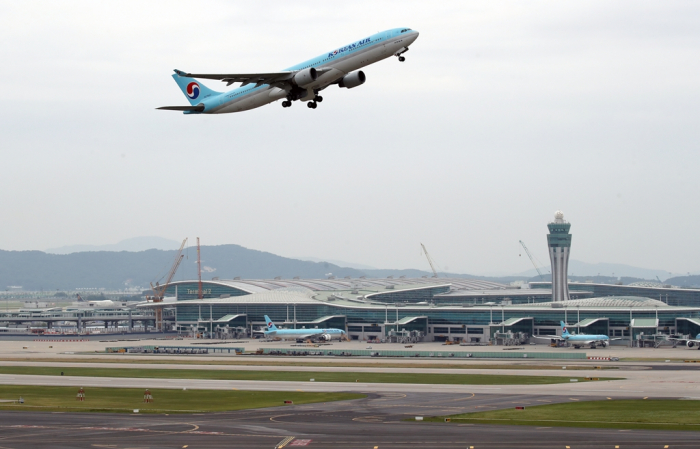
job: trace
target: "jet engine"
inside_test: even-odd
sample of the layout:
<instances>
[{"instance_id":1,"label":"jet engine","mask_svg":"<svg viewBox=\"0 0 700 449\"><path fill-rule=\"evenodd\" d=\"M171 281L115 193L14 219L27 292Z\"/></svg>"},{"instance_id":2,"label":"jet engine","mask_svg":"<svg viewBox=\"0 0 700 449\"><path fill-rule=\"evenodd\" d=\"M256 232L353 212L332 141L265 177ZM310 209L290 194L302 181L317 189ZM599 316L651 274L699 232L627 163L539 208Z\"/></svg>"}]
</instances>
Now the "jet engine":
<instances>
[{"instance_id":1,"label":"jet engine","mask_svg":"<svg viewBox=\"0 0 700 449\"><path fill-rule=\"evenodd\" d=\"M331 339L331 335L327 334L322 334L320 337L321 340L330 341Z\"/></svg>"},{"instance_id":2,"label":"jet engine","mask_svg":"<svg viewBox=\"0 0 700 449\"><path fill-rule=\"evenodd\" d=\"M691 348L694 347L695 343L692 341L688 341L687 343L687 347Z\"/></svg>"},{"instance_id":3,"label":"jet engine","mask_svg":"<svg viewBox=\"0 0 700 449\"><path fill-rule=\"evenodd\" d=\"M608 346L609 344L609 342L608 341L604 341L603 340L602 345L604 348Z\"/></svg>"},{"instance_id":4,"label":"jet engine","mask_svg":"<svg viewBox=\"0 0 700 449\"><path fill-rule=\"evenodd\" d=\"M341 79L339 83L339 87L344 88L348 88L348 89L356 87L365 83L366 79L364 72L360 71L356 71L350 73L346 75Z\"/></svg>"},{"instance_id":5,"label":"jet engine","mask_svg":"<svg viewBox=\"0 0 700 449\"><path fill-rule=\"evenodd\" d=\"M313 83L317 79L318 75L316 69L312 67L305 69L298 72L294 75L293 80L294 84L300 87L304 87Z\"/></svg>"}]
</instances>

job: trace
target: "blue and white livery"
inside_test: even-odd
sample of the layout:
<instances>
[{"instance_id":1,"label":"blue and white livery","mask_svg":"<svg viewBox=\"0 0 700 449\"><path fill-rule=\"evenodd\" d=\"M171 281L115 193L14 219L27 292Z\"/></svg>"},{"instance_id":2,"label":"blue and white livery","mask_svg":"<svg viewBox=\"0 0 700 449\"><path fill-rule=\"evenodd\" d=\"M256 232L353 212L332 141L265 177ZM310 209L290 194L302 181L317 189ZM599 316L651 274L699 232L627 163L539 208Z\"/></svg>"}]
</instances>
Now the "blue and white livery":
<instances>
[{"instance_id":1,"label":"blue and white livery","mask_svg":"<svg viewBox=\"0 0 700 449\"><path fill-rule=\"evenodd\" d=\"M266 324L268 330L263 332L265 338L275 338L299 340L306 340L311 339L329 341L335 338L340 339L345 338L345 331L333 328L319 329L278 329L266 314L265 316Z\"/></svg>"},{"instance_id":2,"label":"blue and white livery","mask_svg":"<svg viewBox=\"0 0 700 449\"><path fill-rule=\"evenodd\" d=\"M175 70L173 77L189 101L191 106L165 106L157 109L182 111L186 114L212 114L240 112L256 108L281 99L283 108L290 107L295 100L306 102L309 108L314 109L324 100L318 93L333 84L349 89L362 85L366 80L366 75L359 69L392 56L397 56L399 61L405 61L404 54L418 37L419 33L408 28L397 28L375 34L331 50L315 58L296 65L280 72L239 74L196 74ZM219 92L209 89L194 78L219 80L225 82L228 87L234 83L241 83L240 87L227 92Z\"/></svg>"},{"instance_id":3,"label":"blue and white livery","mask_svg":"<svg viewBox=\"0 0 700 449\"><path fill-rule=\"evenodd\" d=\"M592 349L594 349L598 346L607 347L611 339L607 335L579 334L572 334L568 332L566 324L562 321L559 322L562 328L562 336L533 336L536 338L554 340L562 340L567 342L575 348L580 348L584 346L588 346ZM615 340L620 338L616 338Z\"/></svg>"}]
</instances>

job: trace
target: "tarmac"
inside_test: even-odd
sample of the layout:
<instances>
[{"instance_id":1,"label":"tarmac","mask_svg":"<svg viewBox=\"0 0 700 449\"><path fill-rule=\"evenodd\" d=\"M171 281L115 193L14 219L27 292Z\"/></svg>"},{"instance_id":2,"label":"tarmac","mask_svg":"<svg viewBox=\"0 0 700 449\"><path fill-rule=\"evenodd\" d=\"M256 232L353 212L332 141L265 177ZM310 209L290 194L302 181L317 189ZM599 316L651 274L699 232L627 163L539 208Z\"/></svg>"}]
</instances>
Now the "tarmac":
<instances>
[{"instance_id":1,"label":"tarmac","mask_svg":"<svg viewBox=\"0 0 700 449\"><path fill-rule=\"evenodd\" d=\"M182 415L167 415L7 412L0 412L0 446L4 449L27 448L55 449L72 448L154 449L163 448L273 448L306 446L310 448L367 448L374 449L397 448L540 448L544 449L615 448L696 448L700 432L631 430L455 424L416 422L414 417L523 406L568 400L602 399L531 395L404 393L370 393L367 398L358 400L221 413Z\"/></svg>"},{"instance_id":2,"label":"tarmac","mask_svg":"<svg viewBox=\"0 0 700 449\"><path fill-rule=\"evenodd\" d=\"M344 391L365 393L369 397L359 400L196 415L166 415L82 413L0 412L0 448L208 448L231 447L260 448L293 447L376 448L435 447L454 448L632 448L697 448L700 432L625 430L428 423L403 420L411 418L561 402L626 398L700 398L700 364L682 362L699 358L700 353L684 347L639 348L617 347L584 351L590 355L622 357L633 361L611 362L576 360L503 360L387 358L306 357L104 354L105 347L152 345L187 346L221 342L209 340L162 340L66 342L48 341L13 341L3 338L0 344L0 366L90 367L225 370L245 370L391 372L523 375L578 377L620 377L624 380L564 383L549 385L441 385L373 383L237 381L189 379L121 378L67 376L0 375L0 384L49 385L150 388L227 389L278 391ZM469 347L445 346L438 343L419 343L413 349L427 350L512 351L509 347ZM262 347L296 347L294 342L266 342L251 340L247 342L226 342L215 346L244 347L250 351ZM366 349L367 342L332 342L332 349ZM524 347L533 352L570 351L574 349L540 345ZM556 369L506 369L513 364L537 366L548 365ZM383 350L404 349L402 344L370 344ZM576 366L588 369L564 370L561 366ZM302 364L323 362L324 366L306 366ZM238 361L260 365L237 365ZM594 369L601 365L617 369ZM486 363L492 369L478 369ZM295 367L278 363L297 363Z\"/></svg>"}]
</instances>

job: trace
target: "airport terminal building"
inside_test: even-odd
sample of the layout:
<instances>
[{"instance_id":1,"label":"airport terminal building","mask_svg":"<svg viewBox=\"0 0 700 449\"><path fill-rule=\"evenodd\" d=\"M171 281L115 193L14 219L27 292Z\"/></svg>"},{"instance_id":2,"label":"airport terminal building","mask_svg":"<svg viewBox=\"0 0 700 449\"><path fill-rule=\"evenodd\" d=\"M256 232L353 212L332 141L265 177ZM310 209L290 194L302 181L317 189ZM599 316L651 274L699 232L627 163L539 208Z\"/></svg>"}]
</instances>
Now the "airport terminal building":
<instances>
[{"instance_id":1,"label":"airport terminal building","mask_svg":"<svg viewBox=\"0 0 700 449\"><path fill-rule=\"evenodd\" d=\"M570 329L580 333L609 335L616 343L641 346L669 334L694 335L700 333L700 289L665 288L661 285L617 285L568 282L567 274L572 238L569 224L559 210L549 225L548 243L553 282L538 282L516 287L483 280L455 278L431 278L339 279L243 280L239 279L202 281L201 290L198 281L171 282L165 294L177 301L167 304L175 310L175 329L187 332L228 333L232 328L251 336L265 327L264 315L269 315L276 325L289 328L338 328L346 330L351 339L402 341L455 341L476 343L519 344L528 341L549 344L549 338L529 339L533 336L561 335L560 321L567 323Z\"/></svg>"},{"instance_id":2,"label":"airport terminal building","mask_svg":"<svg viewBox=\"0 0 700 449\"><path fill-rule=\"evenodd\" d=\"M684 299L688 290L669 289L674 305L653 298L631 295L595 296L593 291L571 290L572 299L562 302L552 302L552 291L543 288L517 289L491 282L477 280L423 278L417 279L235 280L202 281L202 299L198 299L198 281L182 281L171 284L166 294L178 297L174 306L176 327L179 331L225 332L229 329L245 329L250 336L264 327L266 314L279 326L290 328L338 328L346 330L350 338L359 340L392 339L399 341L409 335L419 335L426 341L460 341L476 343L494 342L505 344L507 339L546 336L561 334L560 321L566 322L571 329L581 333L604 334L619 338L618 344L630 344L655 334L700 334L700 306ZM532 339L531 342L548 344L548 339Z\"/></svg>"}]
</instances>

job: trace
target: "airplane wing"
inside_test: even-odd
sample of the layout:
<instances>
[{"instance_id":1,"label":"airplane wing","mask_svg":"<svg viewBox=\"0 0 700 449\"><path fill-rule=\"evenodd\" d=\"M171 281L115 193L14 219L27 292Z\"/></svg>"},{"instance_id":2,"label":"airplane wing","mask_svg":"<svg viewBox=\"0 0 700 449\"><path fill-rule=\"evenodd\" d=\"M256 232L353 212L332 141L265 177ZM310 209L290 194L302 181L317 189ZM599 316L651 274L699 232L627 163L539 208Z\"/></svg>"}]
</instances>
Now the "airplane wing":
<instances>
[{"instance_id":1,"label":"airplane wing","mask_svg":"<svg viewBox=\"0 0 700 449\"><path fill-rule=\"evenodd\" d=\"M530 337L532 337L541 339L554 340L564 340L562 337L554 335L552 336L536 336L534 335Z\"/></svg>"},{"instance_id":2,"label":"airplane wing","mask_svg":"<svg viewBox=\"0 0 700 449\"><path fill-rule=\"evenodd\" d=\"M228 86L234 83L238 82L242 83L241 87L254 82L256 87L265 84L271 85L278 84L288 84L298 71L289 71L262 73L232 74L198 74L188 73L176 69L175 72L180 76L195 78L219 80L225 82ZM320 75L333 69L330 68L316 69L317 74Z\"/></svg>"}]
</instances>

